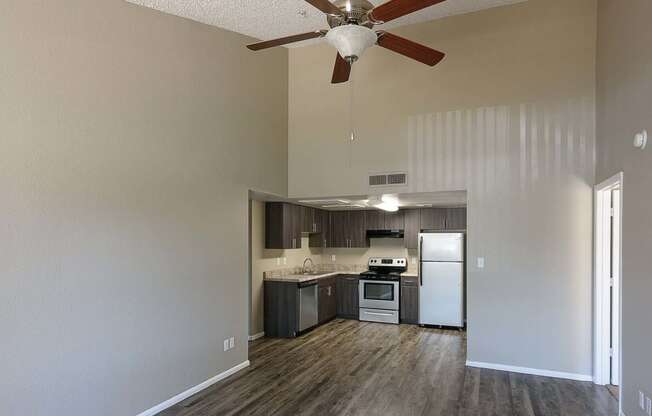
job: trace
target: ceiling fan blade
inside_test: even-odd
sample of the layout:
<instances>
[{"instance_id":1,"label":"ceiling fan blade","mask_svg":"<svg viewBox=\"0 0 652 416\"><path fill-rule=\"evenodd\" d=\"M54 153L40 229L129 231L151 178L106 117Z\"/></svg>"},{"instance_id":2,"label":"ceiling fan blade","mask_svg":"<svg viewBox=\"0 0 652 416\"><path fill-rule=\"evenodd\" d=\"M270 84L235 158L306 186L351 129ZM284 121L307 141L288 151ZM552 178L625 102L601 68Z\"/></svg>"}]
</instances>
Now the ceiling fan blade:
<instances>
[{"instance_id":1,"label":"ceiling fan blade","mask_svg":"<svg viewBox=\"0 0 652 416\"><path fill-rule=\"evenodd\" d=\"M387 32L380 32L377 44L380 46L418 61L430 66L434 66L438 63L445 57L444 53L430 48L412 41Z\"/></svg>"},{"instance_id":2,"label":"ceiling fan blade","mask_svg":"<svg viewBox=\"0 0 652 416\"><path fill-rule=\"evenodd\" d=\"M337 53L335 65L332 78L332 83L334 84L346 82L349 80L350 75L351 71L351 67L350 63L345 60L339 53Z\"/></svg>"},{"instance_id":3,"label":"ceiling fan blade","mask_svg":"<svg viewBox=\"0 0 652 416\"><path fill-rule=\"evenodd\" d=\"M369 16L372 21L385 23L400 17L434 5L447 0L390 0L385 3L373 9L369 12Z\"/></svg>"},{"instance_id":4,"label":"ceiling fan blade","mask_svg":"<svg viewBox=\"0 0 652 416\"><path fill-rule=\"evenodd\" d=\"M340 16L342 15L342 11L328 0L304 0L316 8L327 14Z\"/></svg>"},{"instance_id":5,"label":"ceiling fan blade","mask_svg":"<svg viewBox=\"0 0 652 416\"><path fill-rule=\"evenodd\" d=\"M323 31L315 31L281 38L257 43L248 45L247 46L248 49L255 51L283 45L300 41L321 37L325 34Z\"/></svg>"}]
</instances>

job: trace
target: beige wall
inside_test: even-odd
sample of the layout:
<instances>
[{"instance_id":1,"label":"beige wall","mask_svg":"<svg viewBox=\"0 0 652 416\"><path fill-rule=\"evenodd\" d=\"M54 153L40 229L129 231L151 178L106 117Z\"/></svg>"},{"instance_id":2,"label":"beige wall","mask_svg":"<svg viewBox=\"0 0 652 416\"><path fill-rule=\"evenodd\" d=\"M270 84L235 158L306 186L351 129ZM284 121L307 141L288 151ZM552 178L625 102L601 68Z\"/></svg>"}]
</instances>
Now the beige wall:
<instances>
[{"instance_id":1,"label":"beige wall","mask_svg":"<svg viewBox=\"0 0 652 416\"><path fill-rule=\"evenodd\" d=\"M396 33L448 52L446 60L433 70L377 47L370 50L354 67L357 140L353 146L351 167L347 166L348 87L329 85L335 52L327 46L320 45L290 50L289 119L289 196L302 197L369 193L365 180L370 171L405 170L410 174L408 191L468 190L468 232L469 240L468 299L469 329L468 359L475 361L558 371L587 376L591 374L592 188L594 181L594 119L596 20L596 0L532 0L519 4L397 29ZM474 268L476 257L486 257L486 269Z\"/></svg>"},{"instance_id":2,"label":"beige wall","mask_svg":"<svg viewBox=\"0 0 652 416\"><path fill-rule=\"evenodd\" d=\"M265 249L265 202L251 200L251 268L252 272L251 281L251 305L249 335L255 335L264 331L263 298L263 272L290 268L302 266L305 259L310 257L316 266L322 262L321 248L310 248L307 233L302 239L301 249L285 250Z\"/></svg>"},{"instance_id":3,"label":"beige wall","mask_svg":"<svg viewBox=\"0 0 652 416\"><path fill-rule=\"evenodd\" d=\"M644 391L647 396L652 397L652 335L648 318L652 313L652 304L649 299L652 292L649 258L652 251L652 222L649 215L652 198L650 194L652 179L652 150L649 143L645 152L632 147L634 133L646 129L652 133L652 107L650 103L652 96L652 29L650 22L652 3L648 0L599 0L597 80L597 143L598 157L597 180L602 181L624 170L623 214L622 339L623 366L622 391L622 404L624 413L629 416L644 415L638 407L638 390Z\"/></svg>"},{"instance_id":4,"label":"beige wall","mask_svg":"<svg viewBox=\"0 0 652 416\"><path fill-rule=\"evenodd\" d=\"M366 265L370 257L405 257L411 260L416 258L417 254L417 250L409 250L405 248L404 239L370 239L370 247L366 248L327 248L323 250L323 259L324 263L332 263L346 265ZM409 271L416 272L418 268L418 264L413 264L410 260L409 265ZM333 255L335 255L335 261L331 260Z\"/></svg>"},{"instance_id":5,"label":"beige wall","mask_svg":"<svg viewBox=\"0 0 652 416\"><path fill-rule=\"evenodd\" d=\"M3 415L134 415L247 360L247 209L249 188L286 194L287 84L287 52L282 49L254 55L243 47L251 39L120 1L69 0L65 2L5 0L0 7L0 237L0 400ZM237 347L223 353L223 339L234 335Z\"/></svg>"}]
</instances>

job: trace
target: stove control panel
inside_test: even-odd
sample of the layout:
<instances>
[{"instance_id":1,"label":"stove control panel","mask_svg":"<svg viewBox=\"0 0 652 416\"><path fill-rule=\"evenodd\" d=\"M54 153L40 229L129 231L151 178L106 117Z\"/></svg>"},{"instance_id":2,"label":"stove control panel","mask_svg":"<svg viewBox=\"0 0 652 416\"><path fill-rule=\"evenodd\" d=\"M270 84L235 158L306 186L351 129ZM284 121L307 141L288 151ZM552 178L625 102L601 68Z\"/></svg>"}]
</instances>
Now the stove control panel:
<instances>
[{"instance_id":1,"label":"stove control panel","mask_svg":"<svg viewBox=\"0 0 652 416\"><path fill-rule=\"evenodd\" d=\"M382 267L407 267L407 258L375 258L371 257L373 258L369 258L368 263L369 266Z\"/></svg>"}]
</instances>

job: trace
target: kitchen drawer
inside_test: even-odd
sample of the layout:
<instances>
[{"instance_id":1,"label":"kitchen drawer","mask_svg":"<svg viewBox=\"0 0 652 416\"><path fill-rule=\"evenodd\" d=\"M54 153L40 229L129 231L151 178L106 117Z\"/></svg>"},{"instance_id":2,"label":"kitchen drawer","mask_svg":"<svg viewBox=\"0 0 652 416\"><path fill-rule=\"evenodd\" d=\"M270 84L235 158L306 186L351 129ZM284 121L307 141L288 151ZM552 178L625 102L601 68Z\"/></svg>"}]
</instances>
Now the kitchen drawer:
<instances>
[{"instance_id":1,"label":"kitchen drawer","mask_svg":"<svg viewBox=\"0 0 652 416\"><path fill-rule=\"evenodd\" d=\"M318 281L319 287L322 287L335 286L336 284L337 279L336 276L331 276L333 277L323 278L319 279Z\"/></svg>"},{"instance_id":2,"label":"kitchen drawer","mask_svg":"<svg viewBox=\"0 0 652 416\"><path fill-rule=\"evenodd\" d=\"M418 276L402 276L401 279L401 285L406 286L419 286L419 280Z\"/></svg>"},{"instance_id":3,"label":"kitchen drawer","mask_svg":"<svg viewBox=\"0 0 652 416\"><path fill-rule=\"evenodd\" d=\"M398 324L399 322L399 311L392 310L372 309L360 309L359 314L359 318L361 321L365 321L380 322Z\"/></svg>"}]
</instances>

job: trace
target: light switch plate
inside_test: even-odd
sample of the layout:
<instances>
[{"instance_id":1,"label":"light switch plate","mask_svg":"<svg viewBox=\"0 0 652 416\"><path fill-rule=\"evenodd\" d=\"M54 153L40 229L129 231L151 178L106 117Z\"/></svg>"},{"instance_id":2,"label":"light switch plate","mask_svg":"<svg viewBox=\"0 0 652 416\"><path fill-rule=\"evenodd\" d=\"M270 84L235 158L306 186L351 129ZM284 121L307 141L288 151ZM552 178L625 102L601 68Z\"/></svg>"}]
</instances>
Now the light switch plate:
<instances>
[{"instance_id":1,"label":"light switch plate","mask_svg":"<svg viewBox=\"0 0 652 416\"><path fill-rule=\"evenodd\" d=\"M643 410L645 410L645 396L643 392L641 391L639 391L639 407Z\"/></svg>"},{"instance_id":2,"label":"light switch plate","mask_svg":"<svg viewBox=\"0 0 652 416\"><path fill-rule=\"evenodd\" d=\"M234 348L235 342L234 337L231 337L229 340L229 349Z\"/></svg>"},{"instance_id":3,"label":"light switch plate","mask_svg":"<svg viewBox=\"0 0 652 416\"><path fill-rule=\"evenodd\" d=\"M287 258L285 257L283 257L283 264L286 265L287 265Z\"/></svg>"},{"instance_id":4,"label":"light switch plate","mask_svg":"<svg viewBox=\"0 0 652 416\"><path fill-rule=\"evenodd\" d=\"M334 262L336 261L336 255L332 254L334 255L331 255L331 261Z\"/></svg>"},{"instance_id":5,"label":"light switch plate","mask_svg":"<svg viewBox=\"0 0 652 416\"><path fill-rule=\"evenodd\" d=\"M652 416L652 400L650 397L646 397L646 412L648 416Z\"/></svg>"},{"instance_id":6,"label":"light switch plate","mask_svg":"<svg viewBox=\"0 0 652 416\"><path fill-rule=\"evenodd\" d=\"M225 340L224 341L224 351L227 351L229 348L229 340L227 339Z\"/></svg>"},{"instance_id":7,"label":"light switch plate","mask_svg":"<svg viewBox=\"0 0 652 416\"><path fill-rule=\"evenodd\" d=\"M413 256L411 258L411 263L414 265L418 264L417 263L417 257Z\"/></svg>"},{"instance_id":8,"label":"light switch plate","mask_svg":"<svg viewBox=\"0 0 652 416\"><path fill-rule=\"evenodd\" d=\"M280 266L281 264L281 258L277 258L276 261L277 259L277 266Z\"/></svg>"},{"instance_id":9,"label":"light switch plate","mask_svg":"<svg viewBox=\"0 0 652 416\"><path fill-rule=\"evenodd\" d=\"M485 258L483 257L478 257L477 260L477 266L480 270L481 269L485 268Z\"/></svg>"}]
</instances>

